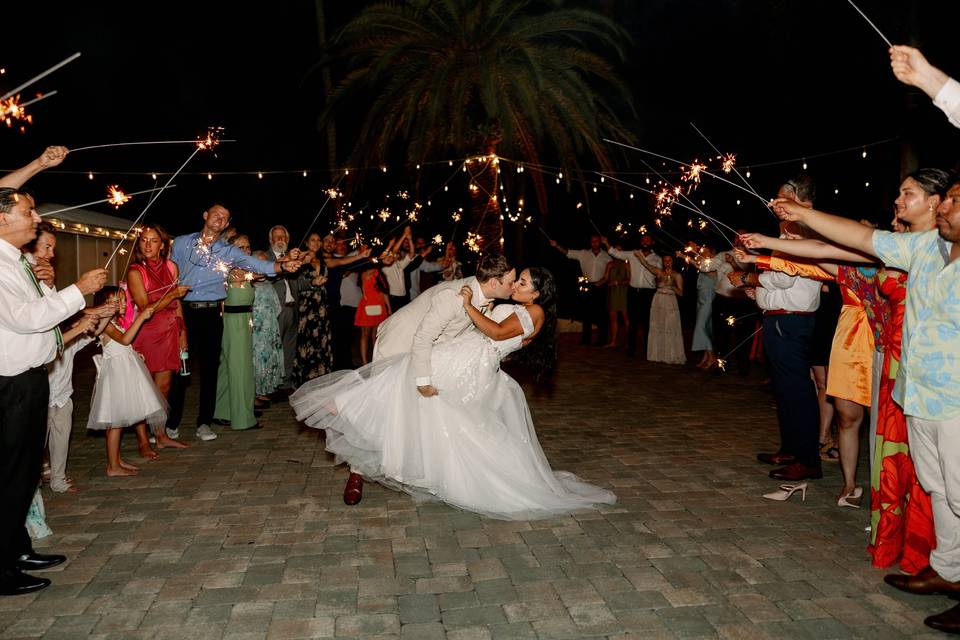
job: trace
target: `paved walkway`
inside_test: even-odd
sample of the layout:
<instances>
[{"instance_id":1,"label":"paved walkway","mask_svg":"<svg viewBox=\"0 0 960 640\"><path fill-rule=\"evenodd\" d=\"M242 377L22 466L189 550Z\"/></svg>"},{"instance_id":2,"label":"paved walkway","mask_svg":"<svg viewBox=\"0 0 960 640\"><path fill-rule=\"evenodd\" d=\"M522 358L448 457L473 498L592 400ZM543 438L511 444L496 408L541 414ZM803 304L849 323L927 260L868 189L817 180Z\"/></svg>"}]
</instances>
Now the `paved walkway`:
<instances>
[{"instance_id":1,"label":"paved walkway","mask_svg":"<svg viewBox=\"0 0 960 640\"><path fill-rule=\"evenodd\" d=\"M732 373L718 379L689 368L634 363L618 353L576 346L565 337L553 396L528 394L543 446L554 465L614 489L621 501L605 511L534 522L495 522L437 504L416 507L407 496L368 484L363 504L348 509L340 500L346 469L333 466L317 431L299 429L286 402L267 411L262 432L230 433L185 451L165 451L135 479L106 479L102 439L84 432L90 374L78 375L77 418L69 472L83 490L75 495L44 494L54 536L36 546L67 554L69 562L48 574L55 584L37 595L0 599L0 637L233 640L339 637L470 640L520 638L839 638L940 637L922 625L923 617L953 604L945 598L907 596L886 587L865 553L868 512L833 507L840 476L835 464L809 491L806 502L770 503L759 496L776 487L753 454L776 443L775 417L770 396ZM135 460L135 439L128 433L124 450Z\"/></svg>"}]
</instances>

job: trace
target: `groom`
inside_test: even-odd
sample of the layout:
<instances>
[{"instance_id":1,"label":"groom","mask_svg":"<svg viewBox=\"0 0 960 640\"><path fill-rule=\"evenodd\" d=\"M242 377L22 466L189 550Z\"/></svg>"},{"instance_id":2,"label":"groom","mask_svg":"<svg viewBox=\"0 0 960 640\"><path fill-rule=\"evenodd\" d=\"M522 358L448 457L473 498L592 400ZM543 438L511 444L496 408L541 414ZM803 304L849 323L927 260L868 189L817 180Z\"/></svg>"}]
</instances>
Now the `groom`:
<instances>
[{"instance_id":1,"label":"groom","mask_svg":"<svg viewBox=\"0 0 960 640\"><path fill-rule=\"evenodd\" d=\"M411 353L413 371L418 392L426 398L438 395L439 391L431 383L431 356L433 345L451 340L474 326L463 307L463 299L459 293L463 286L469 286L473 291L472 305L485 312L493 299L508 299L513 291L516 275L515 270L503 255L489 255L481 258L477 266L476 276L442 283L427 290L379 325L373 359L377 360L404 353ZM344 490L344 503L354 506L362 500L363 477L351 471Z\"/></svg>"}]
</instances>

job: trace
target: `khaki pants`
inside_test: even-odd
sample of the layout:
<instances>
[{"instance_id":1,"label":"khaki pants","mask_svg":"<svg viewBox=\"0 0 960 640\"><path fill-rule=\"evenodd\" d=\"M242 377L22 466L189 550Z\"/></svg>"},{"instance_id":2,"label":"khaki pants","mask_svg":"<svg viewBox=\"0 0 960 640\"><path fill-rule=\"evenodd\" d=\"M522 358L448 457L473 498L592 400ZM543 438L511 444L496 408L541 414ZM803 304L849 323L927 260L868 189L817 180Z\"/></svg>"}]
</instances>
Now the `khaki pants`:
<instances>
[{"instance_id":1,"label":"khaki pants","mask_svg":"<svg viewBox=\"0 0 960 640\"><path fill-rule=\"evenodd\" d=\"M66 481L66 466L70 437L72 429L72 422L73 402L69 398L63 407L50 406L48 410L47 425L47 435L50 458L51 474L50 486L54 492L65 492L70 487Z\"/></svg>"},{"instance_id":2,"label":"khaki pants","mask_svg":"<svg viewBox=\"0 0 960 640\"><path fill-rule=\"evenodd\" d=\"M911 454L921 486L931 494L933 515L936 533L936 549L931 552L930 565L945 580L960 581L960 464L956 463L960 455L960 416L943 421L934 421L906 416Z\"/></svg>"}]
</instances>

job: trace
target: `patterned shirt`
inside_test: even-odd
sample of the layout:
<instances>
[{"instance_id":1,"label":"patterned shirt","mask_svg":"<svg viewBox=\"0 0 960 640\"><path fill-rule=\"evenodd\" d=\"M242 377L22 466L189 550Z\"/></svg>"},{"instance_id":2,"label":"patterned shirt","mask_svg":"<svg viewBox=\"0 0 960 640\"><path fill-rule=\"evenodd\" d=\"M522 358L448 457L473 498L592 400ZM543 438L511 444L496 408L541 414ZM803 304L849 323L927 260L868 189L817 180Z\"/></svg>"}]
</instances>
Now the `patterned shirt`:
<instances>
[{"instance_id":1,"label":"patterned shirt","mask_svg":"<svg viewBox=\"0 0 960 640\"><path fill-rule=\"evenodd\" d=\"M873 234L874 253L888 266L908 271L910 280L906 301L901 360L893 397L903 408L906 415L928 420L942 421L956 418L960 413L960 297L960 261L950 262L950 244L940 238L937 230L919 233L894 233L876 230Z\"/></svg>"}]
</instances>

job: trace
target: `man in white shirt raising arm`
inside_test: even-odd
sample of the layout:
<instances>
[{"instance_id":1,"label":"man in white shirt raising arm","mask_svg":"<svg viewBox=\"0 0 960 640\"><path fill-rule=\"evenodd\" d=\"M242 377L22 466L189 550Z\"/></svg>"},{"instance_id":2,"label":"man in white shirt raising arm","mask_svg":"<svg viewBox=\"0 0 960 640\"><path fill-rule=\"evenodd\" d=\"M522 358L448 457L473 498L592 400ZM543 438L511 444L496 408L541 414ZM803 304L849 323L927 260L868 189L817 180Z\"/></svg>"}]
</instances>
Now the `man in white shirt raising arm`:
<instances>
[{"instance_id":1,"label":"man in white shirt raising arm","mask_svg":"<svg viewBox=\"0 0 960 640\"><path fill-rule=\"evenodd\" d=\"M0 595L17 595L45 588L51 581L27 575L23 570L41 570L63 563L65 556L43 555L34 552L24 524L40 473L49 390L46 366L62 348L62 337L58 325L85 306L84 296L98 291L106 283L107 275L105 269L95 269L82 275L76 283L57 292L39 282L19 249L35 237L40 220L31 196L12 188L0 188L0 443L0 513Z\"/></svg>"}]
</instances>

